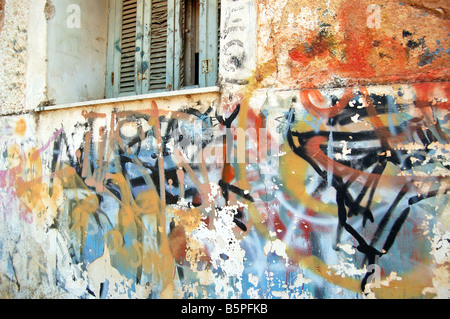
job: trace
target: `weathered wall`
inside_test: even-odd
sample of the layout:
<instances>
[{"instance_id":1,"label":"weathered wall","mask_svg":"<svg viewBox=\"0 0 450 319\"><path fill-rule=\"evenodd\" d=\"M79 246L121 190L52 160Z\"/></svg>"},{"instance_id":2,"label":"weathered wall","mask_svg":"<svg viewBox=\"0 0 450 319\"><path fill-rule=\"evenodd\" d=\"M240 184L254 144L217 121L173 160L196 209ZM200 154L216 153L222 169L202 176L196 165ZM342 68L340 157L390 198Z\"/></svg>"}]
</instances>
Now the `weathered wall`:
<instances>
[{"instance_id":1,"label":"weathered wall","mask_svg":"<svg viewBox=\"0 0 450 319\"><path fill-rule=\"evenodd\" d=\"M0 117L0 292L2 297L95 298L449 298L449 218L448 203L450 135L449 128L449 9L446 1L374 1L332 0L317 4L310 1L222 0L220 92L122 102ZM9 44L18 35L15 21L5 19L0 42ZM24 102L23 89L16 99L2 92L2 113ZM17 77L8 73L3 71L3 92ZM2 52L1 59L16 60L10 51ZM30 83L17 75L20 88Z\"/></svg>"},{"instance_id":2,"label":"weathered wall","mask_svg":"<svg viewBox=\"0 0 450 319\"><path fill-rule=\"evenodd\" d=\"M25 90L26 84L24 80L26 74L28 59L28 47L27 43L28 37L28 25L29 1L23 0L17 1L6 1L3 5L3 12L1 13L0 34L0 114L9 114L23 111L26 97Z\"/></svg>"},{"instance_id":3,"label":"weathered wall","mask_svg":"<svg viewBox=\"0 0 450 319\"><path fill-rule=\"evenodd\" d=\"M101 99L105 96L106 62L106 47L108 18L108 1L63 1L47 1L48 39L48 100L53 104L61 104Z\"/></svg>"},{"instance_id":4,"label":"weathered wall","mask_svg":"<svg viewBox=\"0 0 450 319\"><path fill-rule=\"evenodd\" d=\"M318 4L311 1L259 1L260 16L258 27L258 65L262 76L269 71L270 75L264 82L270 86L298 88L310 88L406 82L416 82L446 80L448 76L449 55L448 20L449 4L444 1L424 1L422 6L413 5L414 1L358 1L343 0L339 1L328 1ZM426 11L423 7L432 7Z\"/></svg>"}]
</instances>

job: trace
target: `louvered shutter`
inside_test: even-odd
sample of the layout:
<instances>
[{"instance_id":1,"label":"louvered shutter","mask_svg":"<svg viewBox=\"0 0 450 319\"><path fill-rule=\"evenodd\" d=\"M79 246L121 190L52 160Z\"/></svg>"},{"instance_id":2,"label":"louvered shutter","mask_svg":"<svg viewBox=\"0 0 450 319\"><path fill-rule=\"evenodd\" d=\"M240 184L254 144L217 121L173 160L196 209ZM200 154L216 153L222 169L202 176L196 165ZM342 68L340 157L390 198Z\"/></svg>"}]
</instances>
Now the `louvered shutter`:
<instances>
[{"instance_id":1,"label":"louvered shutter","mask_svg":"<svg viewBox=\"0 0 450 319\"><path fill-rule=\"evenodd\" d=\"M166 79L167 57L167 29L168 25L167 21L168 15L168 0L153 0L151 5L150 34L149 74L148 89L151 90L155 90L166 89Z\"/></svg>"},{"instance_id":2,"label":"louvered shutter","mask_svg":"<svg viewBox=\"0 0 450 319\"><path fill-rule=\"evenodd\" d=\"M123 0L122 14L121 47L120 72L119 93L136 92L136 84L135 80L136 74L136 50L137 18L138 7L137 9L138 0Z\"/></svg>"},{"instance_id":3,"label":"louvered shutter","mask_svg":"<svg viewBox=\"0 0 450 319\"><path fill-rule=\"evenodd\" d=\"M199 19L196 18L196 32L195 39L199 39L199 59L191 54L187 57L185 50L184 34L185 30L185 14L187 5L193 3L189 0L109 0L109 24L108 40L106 97L116 97L170 90L178 90L184 87L198 86L203 87L215 85L217 77L217 67L218 53L217 49L218 29L217 13L219 9L217 0L197 0L196 7L200 2ZM185 75L201 74L199 82L191 80L186 81ZM208 69L203 75L200 70L206 60ZM186 65L185 59L192 61Z\"/></svg>"}]
</instances>

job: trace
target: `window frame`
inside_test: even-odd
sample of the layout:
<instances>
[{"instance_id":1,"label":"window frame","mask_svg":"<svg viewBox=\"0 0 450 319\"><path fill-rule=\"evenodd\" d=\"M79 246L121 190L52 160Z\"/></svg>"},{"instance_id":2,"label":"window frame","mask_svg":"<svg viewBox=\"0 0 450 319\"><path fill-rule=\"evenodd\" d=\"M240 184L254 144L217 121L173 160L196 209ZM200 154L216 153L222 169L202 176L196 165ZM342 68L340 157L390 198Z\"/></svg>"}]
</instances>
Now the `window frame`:
<instances>
[{"instance_id":1,"label":"window frame","mask_svg":"<svg viewBox=\"0 0 450 319\"><path fill-rule=\"evenodd\" d=\"M135 91L122 93L119 91L121 56L122 6L124 0L109 0L108 37L107 50L105 98L111 98L165 92L186 89L200 88L216 86L218 78L218 52L219 46L218 39L219 19L218 0L199 0L199 25L198 29L199 47L199 63L198 67L199 81L198 85L184 86L180 81L181 64L183 59L183 27L180 23L181 19L181 0L168 0L166 68L166 89L159 89L153 90L149 89L149 75L151 20L152 0L137 0L136 49L134 70L135 82ZM141 67L147 63L147 68Z\"/></svg>"}]
</instances>

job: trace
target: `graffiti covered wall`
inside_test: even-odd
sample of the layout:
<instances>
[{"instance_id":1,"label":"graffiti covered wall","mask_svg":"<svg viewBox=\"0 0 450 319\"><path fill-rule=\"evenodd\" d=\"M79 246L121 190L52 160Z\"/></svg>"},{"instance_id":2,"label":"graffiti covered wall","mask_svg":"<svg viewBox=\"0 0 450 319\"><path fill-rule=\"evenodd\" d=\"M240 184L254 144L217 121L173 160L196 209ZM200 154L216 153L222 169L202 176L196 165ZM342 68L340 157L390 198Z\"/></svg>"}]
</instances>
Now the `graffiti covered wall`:
<instances>
[{"instance_id":1,"label":"graffiti covered wall","mask_svg":"<svg viewBox=\"0 0 450 319\"><path fill-rule=\"evenodd\" d=\"M238 1L222 1L219 83L220 92L120 101L5 116L0 117L0 296L4 298L321 298L449 298L449 212L448 208L450 132L448 111L450 90L448 79L450 52L448 4L442 2L333 0L318 4L308 1Z\"/></svg>"}]
</instances>

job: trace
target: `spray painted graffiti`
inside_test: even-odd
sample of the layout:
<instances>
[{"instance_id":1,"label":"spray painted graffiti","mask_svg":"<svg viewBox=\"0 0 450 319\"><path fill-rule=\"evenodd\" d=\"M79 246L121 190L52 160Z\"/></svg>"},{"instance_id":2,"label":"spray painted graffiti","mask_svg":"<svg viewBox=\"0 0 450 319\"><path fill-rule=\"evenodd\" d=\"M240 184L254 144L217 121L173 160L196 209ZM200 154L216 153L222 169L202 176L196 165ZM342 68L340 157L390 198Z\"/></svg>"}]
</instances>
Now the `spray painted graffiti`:
<instances>
[{"instance_id":1,"label":"spray painted graffiti","mask_svg":"<svg viewBox=\"0 0 450 319\"><path fill-rule=\"evenodd\" d=\"M82 111L83 121L69 127L57 128L47 143L27 149L17 144L2 143L7 166L2 167L2 209L3 226L35 227L54 255L31 258L25 266L13 250L24 240L19 233L2 247L2 261L10 265L2 274L2 282L10 281L9 293L25 291L26 282L19 274L33 265L46 274L47 284L82 298L136 297L168 298L325 298L335 296L339 286L341 296L369 295L390 296L394 292L385 288L395 286L395 293L401 296L433 295L432 277L423 265L432 261L432 255L424 255L430 245L438 245L431 236L444 213L448 199L448 88L440 84L391 87L357 87L327 91L305 90L280 94L275 102L264 99L259 114L249 107L246 95L229 96L222 114L211 107L203 109L181 108L177 112L159 109L155 101L143 109L107 113ZM10 137L29 136L27 121L20 119L8 129ZM269 129L267 136L252 134L242 140L237 133L240 126ZM269 145L274 149L264 160L251 162L247 160ZM243 144L247 152L244 161L225 156ZM75 134L83 137L80 144L73 144ZM20 216L12 217L19 206ZM199 153L201 161L191 161ZM420 286L415 281L420 273ZM410 241L409 249L402 246Z\"/></svg>"},{"instance_id":2,"label":"spray painted graffiti","mask_svg":"<svg viewBox=\"0 0 450 319\"><path fill-rule=\"evenodd\" d=\"M105 258L125 277L137 284L151 285L151 296L173 297L175 293L174 272L181 280L190 274L191 269L206 268L209 275L217 271L221 277L227 271L231 277L236 271L235 251L241 251L234 233L245 232L247 228L243 221L245 204L241 201L254 201L248 192L233 184L234 170L228 156L222 156L226 162L209 161L209 157L218 155L217 149L228 155L227 145L233 147L233 135L230 144L225 143L232 131L227 131L217 139L219 144L212 149L208 149L213 134L212 129L229 129L240 111L237 104L229 116L214 114L211 107L203 113L195 109L173 112L161 111L153 101L150 109L142 111L127 111L111 113L83 112L85 122L75 126L76 134L83 134L83 143L76 150L64 128L56 130L52 138L39 150L31 150L28 155L14 155L11 147L8 151L9 158L17 158L18 166L2 172L10 183L16 187L15 193L27 210L24 218L42 223L44 230L55 229L66 235L64 240L71 257L71 262L82 267L86 271ZM97 297L108 296L107 286L111 280L105 279L96 285L88 284L84 293ZM45 177L41 156L47 151L53 155L46 159L50 173ZM33 173L24 181L21 172L24 165ZM199 161L184 160L193 157L199 152L204 154ZM22 130L20 120L15 130ZM213 231L207 235L211 228L217 228L217 234ZM218 294L227 292L220 289L216 288ZM45 197L51 204L41 202ZM206 134L189 134L200 131Z\"/></svg>"},{"instance_id":3,"label":"spray painted graffiti","mask_svg":"<svg viewBox=\"0 0 450 319\"><path fill-rule=\"evenodd\" d=\"M319 192L328 187L335 188L337 211L339 222L336 241L338 245L343 231L348 232L357 243L356 249L365 255L368 265L374 265L376 259L388 253L414 205L422 201L448 192L448 163L446 157L436 153L437 148L441 149L449 144L449 137L441 127L446 123L436 119L434 110L447 109L448 103L446 99L431 106L423 98L430 87L423 85L415 87L420 100L413 106L397 104L392 96L370 95L366 88L361 88L354 98L351 88L346 89L342 98L332 108L320 109L311 102L316 101L320 104L326 102L317 90L307 90L300 93L302 103L311 115L319 118L322 123L317 131L289 131L288 136L289 145L295 153L309 163L323 180L316 188ZM379 187L398 194L393 197L393 201L388 201L377 217L378 224L370 240L363 238L368 234L356 230L348 221L359 216L362 220L363 229L368 221L375 223L372 205ZM397 167L398 171L397 175L390 175L388 165ZM374 273L368 272L362 283L363 291L368 277ZM355 129L346 130L347 126Z\"/></svg>"}]
</instances>

